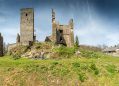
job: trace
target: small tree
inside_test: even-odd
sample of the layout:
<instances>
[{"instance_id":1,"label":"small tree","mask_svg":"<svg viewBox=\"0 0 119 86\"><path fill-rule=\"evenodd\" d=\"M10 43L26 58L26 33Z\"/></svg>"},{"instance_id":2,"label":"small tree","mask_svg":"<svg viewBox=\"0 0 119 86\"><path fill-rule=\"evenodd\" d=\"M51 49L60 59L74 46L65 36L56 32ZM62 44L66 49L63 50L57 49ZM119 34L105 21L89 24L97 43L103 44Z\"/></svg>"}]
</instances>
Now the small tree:
<instances>
[{"instance_id":1,"label":"small tree","mask_svg":"<svg viewBox=\"0 0 119 86\"><path fill-rule=\"evenodd\" d=\"M75 47L79 47L79 43L78 36L76 34L75 43Z\"/></svg>"}]
</instances>

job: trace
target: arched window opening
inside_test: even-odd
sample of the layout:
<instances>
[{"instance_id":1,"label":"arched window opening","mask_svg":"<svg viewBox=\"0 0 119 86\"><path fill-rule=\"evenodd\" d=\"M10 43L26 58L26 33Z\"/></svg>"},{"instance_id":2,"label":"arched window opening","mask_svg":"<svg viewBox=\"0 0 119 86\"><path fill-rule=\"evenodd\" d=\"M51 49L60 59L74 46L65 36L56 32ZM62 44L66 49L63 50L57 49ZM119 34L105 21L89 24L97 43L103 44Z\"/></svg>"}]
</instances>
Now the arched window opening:
<instances>
[{"instance_id":1,"label":"arched window opening","mask_svg":"<svg viewBox=\"0 0 119 86\"><path fill-rule=\"evenodd\" d=\"M27 17L27 12L26 15Z\"/></svg>"}]
</instances>

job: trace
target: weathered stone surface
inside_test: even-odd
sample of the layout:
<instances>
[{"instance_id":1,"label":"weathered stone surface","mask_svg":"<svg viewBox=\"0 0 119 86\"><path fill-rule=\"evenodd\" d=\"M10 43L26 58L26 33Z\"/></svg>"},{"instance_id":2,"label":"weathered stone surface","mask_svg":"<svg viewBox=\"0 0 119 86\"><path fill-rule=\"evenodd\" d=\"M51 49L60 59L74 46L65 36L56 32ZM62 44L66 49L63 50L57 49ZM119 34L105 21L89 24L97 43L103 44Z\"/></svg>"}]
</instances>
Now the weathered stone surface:
<instances>
[{"instance_id":1,"label":"weathered stone surface","mask_svg":"<svg viewBox=\"0 0 119 86\"><path fill-rule=\"evenodd\" d=\"M24 8L26 9L21 9L20 14L20 34L21 35L17 34L17 38L16 43L12 44L9 44L8 47L8 51L12 48L16 46L23 45L29 45L27 46L32 45L33 40L34 41L37 42L39 41L35 41L36 36L34 36L34 12L33 8Z\"/></svg>"},{"instance_id":2,"label":"weathered stone surface","mask_svg":"<svg viewBox=\"0 0 119 86\"><path fill-rule=\"evenodd\" d=\"M17 36L16 43L20 42L20 36L17 32Z\"/></svg>"},{"instance_id":3,"label":"weathered stone surface","mask_svg":"<svg viewBox=\"0 0 119 86\"><path fill-rule=\"evenodd\" d=\"M34 13L33 8L24 8L26 9L21 9L21 13L20 26L20 42L29 41L33 41L34 39L33 40L34 36Z\"/></svg>"},{"instance_id":4,"label":"weathered stone surface","mask_svg":"<svg viewBox=\"0 0 119 86\"><path fill-rule=\"evenodd\" d=\"M80 49L75 49L75 54L80 54L82 53L78 50Z\"/></svg>"},{"instance_id":5,"label":"weathered stone surface","mask_svg":"<svg viewBox=\"0 0 119 86\"><path fill-rule=\"evenodd\" d=\"M48 54L46 57L46 59L59 59L53 55Z\"/></svg>"},{"instance_id":6,"label":"weathered stone surface","mask_svg":"<svg viewBox=\"0 0 119 86\"><path fill-rule=\"evenodd\" d=\"M35 58L41 58L41 53L36 53L32 56Z\"/></svg>"},{"instance_id":7,"label":"weathered stone surface","mask_svg":"<svg viewBox=\"0 0 119 86\"><path fill-rule=\"evenodd\" d=\"M80 51L76 51L75 54L81 54L81 52Z\"/></svg>"},{"instance_id":8,"label":"weathered stone surface","mask_svg":"<svg viewBox=\"0 0 119 86\"><path fill-rule=\"evenodd\" d=\"M53 52L45 51L43 52L46 54L52 53Z\"/></svg>"},{"instance_id":9,"label":"weathered stone surface","mask_svg":"<svg viewBox=\"0 0 119 86\"><path fill-rule=\"evenodd\" d=\"M55 21L55 11L54 13L52 8L52 36L47 36L45 40L46 41L51 42L52 40L53 44L53 45L62 44L68 47L74 47L74 40L73 25L73 19L70 19L69 24L70 25L59 25L59 22L57 21Z\"/></svg>"},{"instance_id":10,"label":"weathered stone surface","mask_svg":"<svg viewBox=\"0 0 119 86\"><path fill-rule=\"evenodd\" d=\"M52 36L47 36L45 40L45 41L50 42L52 42Z\"/></svg>"},{"instance_id":11,"label":"weathered stone surface","mask_svg":"<svg viewBox=\"0 0 119 86\"><path fill-rule=\"evenodd\" d=\"M25 51L29 48L26 47L25 48L21 50L21 52L22 54L26 52Z\"/></svg>"}]
</instances>

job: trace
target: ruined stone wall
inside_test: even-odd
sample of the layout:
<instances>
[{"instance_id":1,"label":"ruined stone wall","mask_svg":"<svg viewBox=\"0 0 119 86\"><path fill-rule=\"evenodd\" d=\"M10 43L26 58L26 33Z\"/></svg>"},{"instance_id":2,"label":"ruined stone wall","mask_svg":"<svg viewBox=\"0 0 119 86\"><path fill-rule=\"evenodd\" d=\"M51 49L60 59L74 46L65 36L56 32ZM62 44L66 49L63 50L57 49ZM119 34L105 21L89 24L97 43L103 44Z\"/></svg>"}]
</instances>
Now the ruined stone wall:
<instances>
[{"instance_id":1,"label":"ruined stone wall","mask_svg":"<svg viewBox=\"0 0 119 86\"><path fill-rule=\"evenodd\" d=\"M74 39L73 26L73 19L70 19L69 24L70 25L59 25L59 22L57 21L55 21L55 11L54 13L52 8L52 35L53 45L59 44L63 44L67 46L68 47L74 47Z\"/></svg>"},{"instance_id":2,"label":"ruined stone wall","mask_svg":"<svg viewBox=\"0 0 119 86\"><path fill-rule=\"evenodd\" d=\"M17 36L16 43L20 42L20 37L18 33Z\"/></svg>"},{"instance_id":3,"label":"ruined stone wall","mask_svg":"<svg viewBox=\"0 0 119 86\"><path fill-rule=\"evenodd\" d=\"M11 44L8 44L8 51L12 48L18 45L15 43Z\"/></svg>"},{"instance_id":4,"label":"ruined stone wall","mask_svg":"<svg viewBox=\"0 0 119 86\"><path fill-rule=\"evenodd\" d=\"M54 41L52 40L52 36L47 36L45 40L45 41L50 42Z\"/></svg>"},{"instance_id":5,"label":"ruined stone wall","mask_svg":"<svg viewBox=\"0 0 119 86\"><path fill-rule=\"evenodd\" d=\"M26 45L32 45L33 42L31 41L25 41L23 42L19 42L11 44L8 44L8 51L12 48L17 46Z\"/></svg>"},{"instance_id":6,"label":"ruined stone wall","mask_svg":"<svg viewBox=\"0 0 119 86\"><path fill-rule=\"evenodd\" d=\"M74 35L73 31L71 31L70 36L70 47L74 47Z\"/></svg>"},{"instance_id":7,"label":"ruined stone wall","mask_svg":"<svg viewBox=\"0 0 119 86\"><path fill-rule=\"evenodd\" d=\"M33 41L34 35L34 13L33 8L24 8L26 9L21 9L21 13L19 14L21 14L20 21L20 42L29 41Z\"/></svg>"},{"instance_id":8,"label":"ruined stone wall","mask_svg":"<svg viewBox=\"0 0 119 86\"><path fill-rule=\"evenodd\" d=\"M60 26L56 28L58 28L57 31L57 43L59 44L63 44L67 46L67 47L71 46L69 44L69 38L70 30L68 25L58 25ZM60 30L62 30L62 33L60 33ZM62 42L61 40L62 38Z\"/></svg>"}]
</instances>

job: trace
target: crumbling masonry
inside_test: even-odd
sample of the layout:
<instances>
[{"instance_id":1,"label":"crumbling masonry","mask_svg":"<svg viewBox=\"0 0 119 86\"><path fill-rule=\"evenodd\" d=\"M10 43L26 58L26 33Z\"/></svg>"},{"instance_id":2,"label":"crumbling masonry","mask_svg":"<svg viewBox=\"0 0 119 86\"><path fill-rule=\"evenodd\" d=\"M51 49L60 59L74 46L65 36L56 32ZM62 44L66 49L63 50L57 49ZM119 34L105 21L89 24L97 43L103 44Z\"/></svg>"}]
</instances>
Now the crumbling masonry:
<instances>
[{"instance_id":1,"label":"crumbling masonry","mask_svg":"<svg viewBox=\"0 0 119 86\"><path fill-rule=\"evenodd\" d=\"M34 13L33 8L24 8L26 9L21 9L20 16L20 36L18 33L17 36L16 43L12 44L9 44L8 47L8 51L12 48L16 46L23 45L31 45L33 41L37 40L36 39L36 36L34 36Z\"/></svg>"},{"instance_id":2,"label":"crumbling masonry","mask_svg":"<svg viewBox=\"0 0 119 86\"><path fill-rule=\"evenodd\" d=\"M21 9L20 16L20 34L21 35L17 34L17 38L16 43L12 44L9 44L8 47L8 51L12 48L16 46L25 45L31 45L33 41L36 41L36 36L34 36L34 13L33 8L24 8L26 9ZM49 42L52 41L53 43L53 45L62 44L63 44L68 47L74 47L74 40L73 25L73 20L72 18L69 22L69 25L59 25L59 22L57 21L55 21L55 11L54 13L52 8L52 36L45 37L47 38L44 40Z\"/></svg>"},{"instance_id":3,"label":"crumbling masonry","mask_svg":"<svg viewBox=\"0 0 119 86\"><path fill-rule=\"evenodd\" d=\"M70 19L69 24L70 25L59 25L59 22L57 21L55 21L55 11L54 13L52 8L52 36L47 36L45 40L45 41L50 42L52 41L53 43L53 45L62 44L68 47L74 47L74 40L73 25L73 19Z\"/></svg>"}]
</instances>

